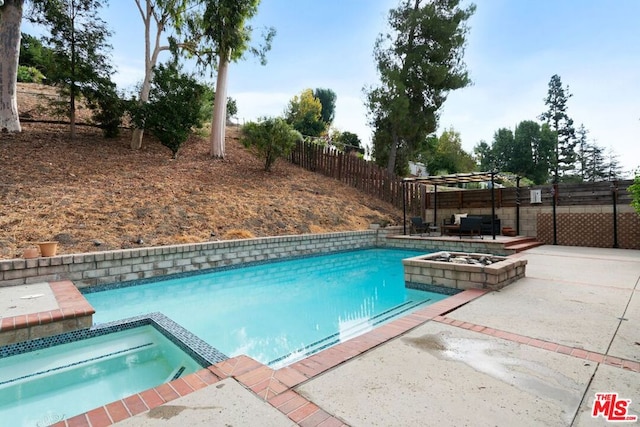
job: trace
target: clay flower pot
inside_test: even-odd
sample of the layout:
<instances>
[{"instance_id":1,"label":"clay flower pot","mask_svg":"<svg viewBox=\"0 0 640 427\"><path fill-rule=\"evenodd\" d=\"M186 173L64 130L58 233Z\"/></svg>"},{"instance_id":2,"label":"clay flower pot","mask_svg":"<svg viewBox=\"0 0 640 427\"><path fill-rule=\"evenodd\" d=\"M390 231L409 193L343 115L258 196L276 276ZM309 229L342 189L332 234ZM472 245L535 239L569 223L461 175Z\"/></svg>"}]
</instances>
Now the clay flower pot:
<instances>
[{"instance_id":1,"label":"clay flower pot","mask_svg":"<svg viewBox=\"0 0 640 427\"><path fill-rule=\"evenodd\" d=\"M56 255L57 248L58 242L52 241L54 242L41 242L37 244L40 248L41 255L44 257L51 257Z\"/></svg>"},{"instance_id":2,"label":"clay flower pot","mask_svg":"<svg viewBox=\"0 0 640 427\"><path fill-rule=\"evenodd\" d=\"M26 259L31 259L36 258L40 256L40 253L38 249L34 247L29 247L23 251L23 258Z\"/></svg>"}]
</instances>

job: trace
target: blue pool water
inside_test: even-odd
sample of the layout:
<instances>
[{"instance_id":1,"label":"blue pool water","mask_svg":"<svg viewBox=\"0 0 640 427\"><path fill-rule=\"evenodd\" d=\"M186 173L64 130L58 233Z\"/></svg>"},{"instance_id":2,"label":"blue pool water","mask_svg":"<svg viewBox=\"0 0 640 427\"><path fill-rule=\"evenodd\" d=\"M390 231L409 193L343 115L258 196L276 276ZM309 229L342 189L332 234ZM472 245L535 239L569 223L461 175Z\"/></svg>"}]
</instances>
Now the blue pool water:
<instances>
[{"instance_id":1,"label":"blue pool water","mask_svg":"<svg viewBox=\"0 0 640 427\"><path fill-rule=\"evenodd\" d=\"M94 322L102 323L152 312L161 312L212 346L231 357L243 354L276 368L289 364L314 352L361 334L394 317L448 297L442 294L406 289L404 285L404 272L401 260L424 252L384 249L368 249L264 264L84 294L95 310Z\"/></svg>"},{"instance_id":2,"label":"blue pool water","mask_svg":"<svg viewBox=\"0 0 640 427\"><path fill-rule=\"evenodd\" d=\"M198 363L151 326L142 326L123 331L33 351L0 359L0 426L41 426L48 425L167 382L178 376L186 375L202 368Z\"/></svg>"}]
</instances>

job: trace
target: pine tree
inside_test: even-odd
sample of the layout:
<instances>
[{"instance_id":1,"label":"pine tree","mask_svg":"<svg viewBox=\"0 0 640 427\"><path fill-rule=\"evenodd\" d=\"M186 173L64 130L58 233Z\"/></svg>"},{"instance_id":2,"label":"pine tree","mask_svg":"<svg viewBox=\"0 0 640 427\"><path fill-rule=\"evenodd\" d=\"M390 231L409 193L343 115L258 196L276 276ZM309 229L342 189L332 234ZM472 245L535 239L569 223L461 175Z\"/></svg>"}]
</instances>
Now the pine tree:
<instances>
[{"instance_id":1,"label":"pine tree","mask_svg":"<svg viewBox=\"0 0 640 427\"><path fill-rule=\"evenodd\" d=\"M558 182L560 176L575 168L574 164L576 159L575 147L576 143L575 138L575 130L573 126L573 120L567 115L567 101L573 95L569 93L569 87L563 88L560 76L554 75L550 79L548 94L545 100L548 110L540 115L540 120L545 121L556 134L557 137L555 146L553 162L554 172L554 182Z\"/></svg>"},{"instance_id":2,"label":"pine tree","mask_svg":"<svg viewBox=\"0 0 640 427\"><path fill-rule=\"evenodd\" d=\"M471 4L464 8L460 7L460 0L403 0L398 7L389 12L390 33L378 37L374 50L374 56L380 78L380 86L367 90L368 107L374 132L374 149L377 163L381 159L377 155L384 155L389 173L404 169L409 155L416 151L416 147L424 143L426 137L437 129L438 113L450 91L465 87L471 83L463 58L467 31L466 21L474 14L475 5ZM404 164L399 164L401 157Z\"/></svg>"}]
</instances>

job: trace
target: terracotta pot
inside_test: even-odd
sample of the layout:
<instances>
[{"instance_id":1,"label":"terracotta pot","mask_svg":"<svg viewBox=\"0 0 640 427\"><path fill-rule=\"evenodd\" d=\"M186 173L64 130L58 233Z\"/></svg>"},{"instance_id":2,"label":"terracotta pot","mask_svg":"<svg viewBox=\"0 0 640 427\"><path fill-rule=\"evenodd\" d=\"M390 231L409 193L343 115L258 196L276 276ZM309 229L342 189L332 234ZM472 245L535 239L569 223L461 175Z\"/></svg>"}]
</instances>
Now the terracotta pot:
<instances>
[{"instance_id":1,"label":"terracotta pot","mask_svg":"<svg viewBox=\"0 0 640 427\"><path fill-rule=\"evenodd\" d=\"M27 259L31 259L36 258L40 256L40 253L38 249L34 247L26 248L23 252L23 258Z\"/></svg>"},{"instance_id":2,"label":"terracotta pot","mask_svg":"<svg viewBox=\"0 0 640 427\"><path fill-rule=\"evenodd\" d=\"M51 257L56 255L57 248L58 242L41 242L37 244L40 248L41 255L44 257Z\"/></svg>"}]
</instances>

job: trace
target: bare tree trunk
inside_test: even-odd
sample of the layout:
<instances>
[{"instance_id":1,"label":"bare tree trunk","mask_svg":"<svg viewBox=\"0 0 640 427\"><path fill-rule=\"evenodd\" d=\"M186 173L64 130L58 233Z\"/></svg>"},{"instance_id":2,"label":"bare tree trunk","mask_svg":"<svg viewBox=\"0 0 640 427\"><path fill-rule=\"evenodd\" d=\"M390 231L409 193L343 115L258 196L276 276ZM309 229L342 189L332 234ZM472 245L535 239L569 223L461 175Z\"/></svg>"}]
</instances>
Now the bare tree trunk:
<instances>
[{"instance_id":1,"label":"bare tree trunk","mask_svg":"<svg viewBox=\"0 0 640 427\"><path fill-rule=\"evenodd\" d=\"M228 61L221 54L219 62L213 114L211 130L211 155L216 158L225 158L225 153L226 116L227 99L226 92L228 65Z\"/></svg>"},{"instance_id":2,"label":"bare tree trunk","mask_svg":"<svg viewBox=\"0 0 640 427\"><path fill-rule=\"evenodd\" d=\"M5 0L0 13L0 125L0 131L5 132L21 132L17 103L17 72L18 66L21 34L20 30L22 15L22 9L24 0Z\"/></svg>"},{"instance_id":3,"label":"bare tree trunk","mask_svg":"<svg viewBox=\"0 0 640 427\"><path fill-rule=\"evenodd\" d=\"M146 2L146 7L144 11L140 4L139 0L135 0L145 25L145 73L139 97L140 105L148 102L151 84L153 67L154 67L159 53L162 48L160 46L160 36L163 29L164 25L156 21L156 32L155 43L153 53L151 51L151 39L150 35L151 25L151 20L153 16L153 4L148 0ZM144 129L135 128L133 132L130 147L132 149L137 150L141 149L144 132Z\"/></svg>"},{"instance_id":4,"label":"bare tree trunk","mask_svg":"<svg viewBox=\"0 0 640 427\"><path fill-rule=\"evenodd\" d=\"M76 134L76 111L75 92L74 94L75 88L73 88L72 91L70 99L70 107L69 111L70 125L70 139L74 141Z\"/></svg>"}]
</instances>

